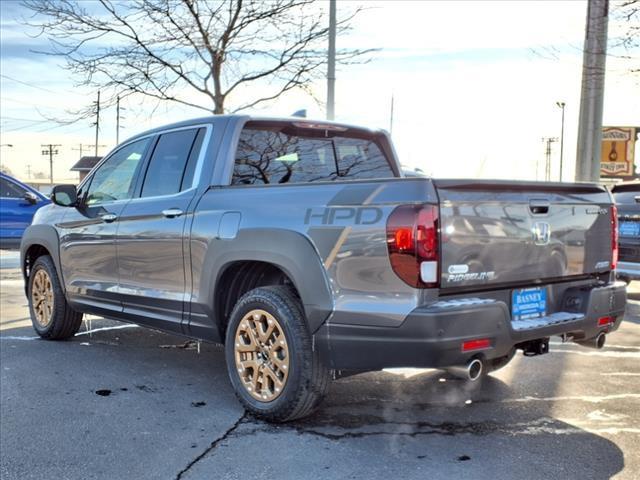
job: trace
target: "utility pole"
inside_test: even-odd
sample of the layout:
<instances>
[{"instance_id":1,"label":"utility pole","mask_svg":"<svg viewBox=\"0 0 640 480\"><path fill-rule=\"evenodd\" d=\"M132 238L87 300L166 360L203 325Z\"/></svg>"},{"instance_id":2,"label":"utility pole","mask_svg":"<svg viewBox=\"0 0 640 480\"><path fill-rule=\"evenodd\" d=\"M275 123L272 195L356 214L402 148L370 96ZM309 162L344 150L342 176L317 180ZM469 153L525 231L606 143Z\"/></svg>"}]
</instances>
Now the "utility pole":
<instances>
[{"instance_id":1,"label":"utility pole","mask_svg":"<svg viewBox=\"0 0 640 480\"><path fill-rule=\"evenodd\" d=\"M41 144L41 147L46 149L42 151L42 156L49 156L50 170L50 182L53 186L53 156L58 155L59 151L54 147L59 147L63 145L57 144Z\"/></svg>"},{"instance_id":2,"label":"utility pole","mask_svg":"<svg viewBox=\"0 0 640 480\"><path fill-rule=\"evenodd\" d=\"M83 153L85 150L89 150L93 148L95 148L95 144L84 144L80 143L78 148L72 148L71 150L80 152L79 153L79 158L83 158ZM106 145L102 144L97 146L101 148L102 148L106 147Z\"/></svg>"},{"instance_id":3,"label":"utility pole","mask_svg":"<svg viewBox=\"0 0 640 480\"><path fill-rule=\"evenodd\" d=\"M125 109L121 107L120 106L120 98L121 97L117 96L116 107L116 145L120 144L119 143L119 132L121 127L120 124L120 120L124 120L125 118L120 115L120 112Z\"/></svg>"},{"instance_id":4,"label":"utility pole","mask_svg":"<svg viewBox=\"0 0 640 480\"><path fill-rule=\"evenodd\" d=\"M579 118L576 169L575 173L577 181L598 181L600 176L600 161L602 130L602 122L607 44L609 0L589 0L588 5L583 57L582 85Z\"/></svg>"},{"instance_id":5,"label":"utility pole","mask_svg":"<svg viewBox=\"0 0 640 480\"><path fill-rule=\"evenodd\" d=\"M546 143L545 154L545 181L551 181L551 147L552 143L557 142L559 138L555 137L545 137L541 140Z\"/></svg>"},{"instance_id":6,"label":"utility pole","mask_svg":"<svg viewBox=\"0 0 640 480\"><path fill-rule=\"evenodd\" d=\"M330 0L329 9L329 28L328 51L327 96L327 101L326 114L328 120L334 120L335 116L335 69L336 47L336 0Z\"/></svg>"},{"instance_id":7,"label":"utility pole","mask_svg":"<svg viewBox=\"0 0 640 480\"><path fill-rule=\"evenodd\" d=\"M95 128L96 126L95 135L95 155L97 158L98 154L98 145L99 133L100 111L100 93L99 89L97 93L96 112L96 117Z\"/></svg>"},{"instance_id":8,"label":"utility pole","mask_svg":"<svg viewBox=\"0 0 640 480\"><path fill-rule=\"evenodd\" d=\"M80 160L83 156L83 145L81 142L79 145L79 148L72 148L72 151L79 151L79 158Z\"/></svg>"},{"instance_id":9,"label":"utility pole","mask_svg":"<svg viewBox=\"0 0 640 480\"><path fill-rule=\"evenodd\" d=\"M565 112L565 106L566 106L565 102L556 102L556 104L562 111L561 129L560 146L560 164L559 181L562 182L563 166L563 154L564 134Z\"/></svg>"}]
</instances>

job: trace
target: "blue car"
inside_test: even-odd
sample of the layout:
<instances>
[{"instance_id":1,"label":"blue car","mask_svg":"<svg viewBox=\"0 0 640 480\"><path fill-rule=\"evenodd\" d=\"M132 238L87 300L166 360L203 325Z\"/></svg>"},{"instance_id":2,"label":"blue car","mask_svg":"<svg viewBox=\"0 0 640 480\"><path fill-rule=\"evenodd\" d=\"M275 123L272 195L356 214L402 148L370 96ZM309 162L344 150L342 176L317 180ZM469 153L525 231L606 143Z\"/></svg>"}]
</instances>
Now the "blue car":
<instances>
[{"instance_id":1,"label":"blue car","mask_svg":"<svg viewBox=\"0 0 640 480\"><path fill-rule=\"evenodd\" d=\"M0 248L5 249L12 249L19 248L22 235L24 231L31 223L34 214L41 207L51 202L37 191L14 178L0 172Z\"/></svg>"}]
</instances>

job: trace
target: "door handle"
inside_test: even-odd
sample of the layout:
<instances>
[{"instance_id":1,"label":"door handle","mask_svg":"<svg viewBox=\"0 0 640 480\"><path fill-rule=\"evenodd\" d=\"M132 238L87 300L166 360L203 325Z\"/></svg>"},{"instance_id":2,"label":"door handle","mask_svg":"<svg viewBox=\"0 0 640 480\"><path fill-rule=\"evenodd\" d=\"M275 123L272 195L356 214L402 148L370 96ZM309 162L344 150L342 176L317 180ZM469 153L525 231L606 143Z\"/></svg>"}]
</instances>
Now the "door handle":
<instances>
[{"instance_id":1,"label":"door handle","mask_svg":"<svg viewBox=\"0 0 640 480\"><path fill-rule=\"evenodd\" d=\"M548 200L540 199L534 199L529 202L529 208L531 213L535 215L544 215L548 214L550 206L550 202Z\"/></svg>"},{"instance_id":2,"label":"door handle","mask_svg":"<svg viewBox=\"0 0 640 480\"><path fill-rule=\"evenodd\" d=\"M118 216L112 213L105 213L107 214L102 214L101 217L102 220L107 223L110 223L116 220Z\"/></svg>"},{"instance_id":3,"label":"door handle","mask_svg":"<svg viewBox=\"0 0 640 480\"><path fill-rule=\"evenodd\" d=\"M169 208L171 209L166 209L162 211L162 215L168 218L173 218L181 216L184 212L180 209L176 208Z\"/></svg>"}]
</instances>

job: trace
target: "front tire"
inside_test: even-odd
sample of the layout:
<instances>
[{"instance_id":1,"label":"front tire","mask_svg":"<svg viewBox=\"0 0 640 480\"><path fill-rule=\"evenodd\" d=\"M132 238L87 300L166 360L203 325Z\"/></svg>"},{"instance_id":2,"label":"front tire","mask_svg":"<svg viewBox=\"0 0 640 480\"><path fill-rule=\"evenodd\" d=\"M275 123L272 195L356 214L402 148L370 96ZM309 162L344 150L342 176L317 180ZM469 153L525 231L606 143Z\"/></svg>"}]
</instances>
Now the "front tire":
<instances>
[{"instance_id":1,"label":"front tire","mask_svg":"<svg viewBox=\"0 0 640 480\"><path fill-rule=\"evenodd\" d=\"M253 289L242 296L234 308L226 332L225 352L228 373L237 396L245 408L255 416L271 422L286 422L309 415L322 401L330 383L330 372L322 363L318 352L313 350L311 338L307 328L302 307L299 300L291 288L284 286L271 286Z\"/></svg>"},{"instance_id":2,"label":"front tire","mask_svg":"<svg viewBox=\"0 0 640 480\"><path fill-rule=\"evenodd\" d=\"M77 312L68 305L57 274L54 263L49 255L39 256L31 269L28 281L28 298L30 315L34 329L41 338L52 340L62 340L67 339L75 335L79 329L82 321L82 313Z\"/></svg>"}]
</instances>

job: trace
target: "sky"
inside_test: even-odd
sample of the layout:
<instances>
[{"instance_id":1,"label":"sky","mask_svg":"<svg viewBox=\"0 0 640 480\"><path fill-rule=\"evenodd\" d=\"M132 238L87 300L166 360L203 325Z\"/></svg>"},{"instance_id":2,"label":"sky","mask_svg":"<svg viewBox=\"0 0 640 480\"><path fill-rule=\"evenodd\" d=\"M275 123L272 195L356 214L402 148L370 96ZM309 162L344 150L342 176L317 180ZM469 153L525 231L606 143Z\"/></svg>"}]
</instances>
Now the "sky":
<instances>
[{"instance_id":1,"label":"sky","mask_svg":"<svg viewBox=\"0 0 640 480\"><path fill-rule=\"evenodd\" d=\"M367 8L356 17L351 32L336 39L339 48L377 48L366 64L338 66L336 85L336 120L372 127L390 129L402 164L437 177L527 179L543 179L544 166L544 137L560 137L561 113L556 101L566 102L563 179L573 179L576 148L586 1L464 2L375 1L357 2L338 0L338 11L346 11L363 4ZM46 119L66 116L64 111L88 105L95 99L95 92L77 87L60 59L32 53L47 46L43 38L33 38L34 31L22 23L29 14L18 2L2 1L0 5L0 144L13 144L0 147L0 161L23 181L36 172L49 173L48 157L43 156L41 144L60 144L54 164L54 179L58 182L78 177L68 169L79 159L79 145L95 144L95 131L88 120L64 127ZM635 55L637 67L640 52L616 52L607 59L604 117L604 125L640 126L640 73L630 74L631 64L618 54ZM156 109L149 102L134 99L125 102L120 140L150 128L184 119L202 116L202 111L167 103ZM325 112L306 92L297 91L250 113L262 115L288 115L305 107L312 118L324 118ZM115 109L103 110L99 143L101 156L115 146ZM552 179L559 178L559 142L552 147ZM609 26L610 40L620 36L624 25L612 19ZM312 85L313 96L323 99L327 93L324 80ZM392 96L394 105L392 127L390 111Z\"/></svg>"}]
</instances>

